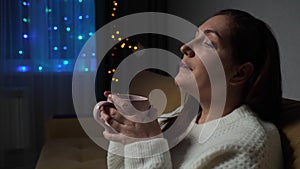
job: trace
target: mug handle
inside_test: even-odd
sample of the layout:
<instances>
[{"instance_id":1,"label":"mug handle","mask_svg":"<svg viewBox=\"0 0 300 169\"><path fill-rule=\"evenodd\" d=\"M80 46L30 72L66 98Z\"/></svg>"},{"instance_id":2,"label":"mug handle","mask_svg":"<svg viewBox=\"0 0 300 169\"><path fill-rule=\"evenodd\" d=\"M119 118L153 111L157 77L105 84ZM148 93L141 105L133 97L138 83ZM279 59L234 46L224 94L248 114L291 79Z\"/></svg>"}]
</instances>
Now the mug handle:
<instances>
[{"instance_id":1,"label":"mug handle","mask_svg":"<svg viewBox=\"0 0 300 169\"><path fill-rule=\"evenodd\" d=\"M97 103L94 107L93 114L94 118L96 121L98 123L108 131L111 133L118 133L115 129L110 126L106 121L101 118L101 114L100 113L99 108L104 105L107 104L107 105L112 104L111 102L107 101L101 101Z\"/></svg>"}]
</instances>

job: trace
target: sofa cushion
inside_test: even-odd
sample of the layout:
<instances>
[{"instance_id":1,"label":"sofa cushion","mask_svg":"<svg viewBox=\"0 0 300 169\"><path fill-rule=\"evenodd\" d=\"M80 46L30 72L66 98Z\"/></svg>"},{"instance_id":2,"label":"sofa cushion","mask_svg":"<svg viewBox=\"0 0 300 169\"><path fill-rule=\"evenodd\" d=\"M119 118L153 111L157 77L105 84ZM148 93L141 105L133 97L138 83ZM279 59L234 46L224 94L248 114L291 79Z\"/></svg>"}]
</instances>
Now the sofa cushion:
<instances>
[{"instance_id":1,"label":"sofa cushion","mask_svg":"<svg viewBox=\"0 0 300 169\"><path fill-rule=\"evenodd\" d=\"M89 138L65 138L51 139L45 144L43 148L37 164L35 169L89 169L102 168L106 168L106 151L101 148L97 145Z\"/></svg>"}]
</instances>

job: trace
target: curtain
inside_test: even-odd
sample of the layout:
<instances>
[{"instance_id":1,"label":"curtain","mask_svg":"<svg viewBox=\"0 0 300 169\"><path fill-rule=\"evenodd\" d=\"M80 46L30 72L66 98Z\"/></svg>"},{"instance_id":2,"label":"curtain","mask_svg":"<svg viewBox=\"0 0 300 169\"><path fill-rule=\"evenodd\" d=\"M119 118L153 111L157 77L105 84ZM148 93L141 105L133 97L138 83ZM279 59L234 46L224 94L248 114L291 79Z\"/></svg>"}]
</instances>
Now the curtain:
<instances>
[{"instance_id":1,"label":"curtain","mask_svg":"<svg viewBox=\"0 0 300 169\"><path fill-rule=\"evenodd\" d=\"M1 53L0 62L0 132L3 137L0 142L0 168L4 168L10 166L18 165L17 158L15 161L7 158L10 156L15 157L23 154L24 158L28 156L36 155L42 146L44 139L44 124L47 118L58 116L76 116L74 111L72 99L72 71L77 57L95 56L95 52L85 53L79 56L78 55L83 45L95 31L95 11L94 0L2 0L0 3L0 17L1 40L0 49ZM83 71L95 71L95 65L88 64L83 67ZM35 158L31 158L23 161L29 161Z\"/></svg>"}]
</instances>

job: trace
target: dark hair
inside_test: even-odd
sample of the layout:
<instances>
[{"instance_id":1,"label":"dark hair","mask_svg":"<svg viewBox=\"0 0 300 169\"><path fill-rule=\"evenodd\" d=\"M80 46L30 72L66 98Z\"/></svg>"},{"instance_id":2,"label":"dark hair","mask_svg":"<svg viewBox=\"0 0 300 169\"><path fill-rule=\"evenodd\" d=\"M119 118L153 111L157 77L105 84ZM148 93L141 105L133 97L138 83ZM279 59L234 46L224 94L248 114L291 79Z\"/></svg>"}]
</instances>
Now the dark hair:
<instances>
[{"instance_id":1,"label":"dark hair","mask_svg":"<svg viewBox=\"0 0 300 169\"><path fill-rule=\"evenodd\" d=\"M226 9L215 14L214 16L223 15L230 17L230 40L232 51L232 55L235 62L240 63L251 62L254 67L254 71L247 84L247 90L244 103L246 104L259 115L261 119L277 123L278 117L281 110L282 91L281 84L281 79L280 60L278 44L269 26L262 21L243 11L232 9Z\"/></svg>"}]
</instances>

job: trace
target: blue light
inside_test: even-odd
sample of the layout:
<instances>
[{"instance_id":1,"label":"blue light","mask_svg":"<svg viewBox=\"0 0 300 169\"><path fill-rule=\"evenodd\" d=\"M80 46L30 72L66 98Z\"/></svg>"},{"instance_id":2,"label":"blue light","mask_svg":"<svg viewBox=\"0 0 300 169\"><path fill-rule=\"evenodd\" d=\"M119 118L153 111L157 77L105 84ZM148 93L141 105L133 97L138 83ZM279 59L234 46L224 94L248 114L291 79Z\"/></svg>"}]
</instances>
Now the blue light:
<instances>
[{"instance_id":1,"label":"blue light","mask_svg":"<svg viewBox=\"0 0 300 169\"><path fill-rule=\"evenodd\" d=\"M64 65L68 65L69 63L69 61L68 60L64 60L63 63Z\"/></svg>"},{"instance_id":2,"label":"blue light","mask_svg":"<svg viewBox=\"0 0 300 169\"><path fill-rule=\"evenodd\" d=\"M63 46L63 50L67 50L68 49L67 46Z\"/></svg>"},{"instance_id":3,"label":"blue light","mask_svg":"<svg viewBox=\"0 0 300 169\"><path fill-rule=\"evenodd\" d=\"M84 1L82 0L78 0L79 3L82 3Z\"/></svg>"},{"instance_id":4,"label":"blue light","mask_svg":"<svg viewBox=\"0 0 300 169\"><path fill-rule=\"evenodd\" d=\"M20 50L17 52L21 55L24 53L22 52L24 51Z\"/></svg>"},{"instance_id":5,"label":"blue light","mask_svg":"<svg viewBox=\"0 0 300 169\"><path fill-rule=\"evenodd\" d=\"M56 26L54 26L53 29L56 30L59 28Z\"/></svg>"},{"instance_id":6,"label":"blue light","mask_svg":"<svg viewBox=\"0 0 300 169\"><path fill-rule=\"evenodd\" d=\"M28 38L28 35L27 34L23 34L23 38L26 39Z\"/></svg>"},{"instance_id":7,"label":"blue light","mask_svg":"<svg viewBox=\"0 0 300 169\"><path fill-rule=\"evenodd\" d=\"M66 27L66 31L70 32L69 31L72 29L70 27Z\"/></svg>"},{"instance_id":8,"label":"blue light","mask_svg":"<svg viewBox=\"0 0 300 169\"><path fill-rule=\"evenodd\" d=\"M85 15L85 18L88 19L89 17L89 15Z\"/></svg>"},{"instance_id":9,"label":"blue light","mask_svg":"<svg viewBox=\"0 0 300 169\"><path fill-rule=\"evenodd\" d=\"M27 72L29 69L29 67L27 66L18 66L17 69L18 72Z\"/></svg>"},{"instance_id":10,"label":"blue light","mask_svg":"<svg viewBox=\"0 0 300 169\"><path fill-rule=\"evenodd\" d=\"M87 72L90 70L88 68L84 68L84 71Z\"/></svg>"},{"instance_id":11,"label":"blue light","mask_svg":"<svg viewBox=\"0 0 300 169\"><path fill-rule=\"evenodd\" d=\"M80 20L84 19L83 18L81 15L77 18Z\"/></svg>"},{"instance_id":12,"label":"blue light","mask_svg":"<svg viewBox=\"0 0 300 169\"><path fill-rule=\"evenodd\" d=\"M96 56L96 53L92 53L92 56Z\"/></svg>"},{"instance_id":13,"label":"blue light","mask_svg":"<svg viewBox=\"0 0 300 169\"><path fill-rule=\"evenodd\" d=\"M82 57L86 57L86 53L84 53L83 52Z\"/></svg>"},{"instance_id":14,"label":"blue light","mask_svg":"<svg viewBox=\"0 0 300 169\"><path fill-rule=\"evenodd\" d=\"M65 15L64 20L65 21L69 20L68 19Z\"/></svg>"},{"instance_id":15,"label":"blue light","mask_svg":"<svg viewBox=\"0 0 300 169\"><path fill-rule=\"evenodd\" d=\"M80 34L78 37L78 40L82 40L83 38L82 34L81 36Z\"/></svg>"},{"instance_id":16,"label":"blue light","mask_svg":"<svg viewBox=\"0 0 300 169\"><path fill-rule=\"evenodd\" d=\"M38 66L38 70L41 71L43 70L43 67L42 66Z\"/></svg>"},{"instance_id":17,"label":"blue light","mask_svg":"<svg viewBox=\"0 0 300 169\"><path fill-rule=\"evenodd\" d=\"M57 48L59 47L55 46L54 45L53 50L57 51L59 49Z\"/></svg>"},{"instance_id":18,"label":"blue light","mask_svg":"<svg viewBox=\"0 0 300 169\"><path fill-rule=\"evenodd\" d=\"M62 65L60 64L57 65L58 68L62 68Z\"/></svg>"},{"instance_id":19,"label":"blue light","mask_svg":"<svg viewBox=\"0 0 300 169\"><path fill-rule=\"evenodd\" d=\"M23 1L22 4L25 6L30 6L30 3L28 2Z\"/></svg>"},{"instance_id":20,"label":"blue light","mask_svg":"<svg viewBox=\"0 0 300 169\"><path fill-rule=\"evenodd\" d=\"M92 36L94 34L91 32L89 32L89 36Z\"/></svg>"}]
</instances>

